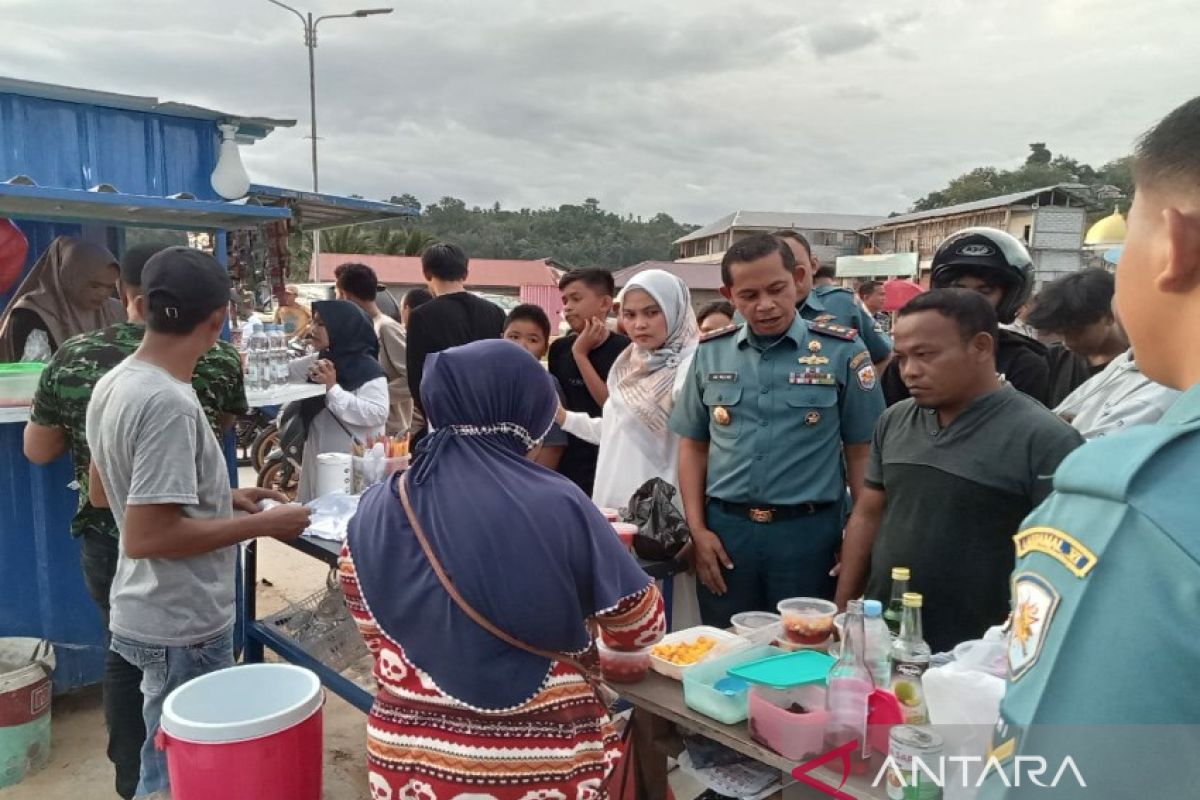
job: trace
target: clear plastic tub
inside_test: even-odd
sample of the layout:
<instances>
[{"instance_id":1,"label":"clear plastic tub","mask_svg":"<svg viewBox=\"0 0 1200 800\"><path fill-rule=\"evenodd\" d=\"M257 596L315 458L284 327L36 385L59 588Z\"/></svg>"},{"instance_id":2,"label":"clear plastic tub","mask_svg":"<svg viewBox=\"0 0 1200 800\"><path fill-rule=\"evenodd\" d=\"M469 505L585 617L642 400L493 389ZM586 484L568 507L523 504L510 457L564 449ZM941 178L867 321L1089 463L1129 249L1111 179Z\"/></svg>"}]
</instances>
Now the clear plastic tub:
<instances>
[{"instance_id":1,"label":"clear plastic tub","mask_svg":"<svg viewBox=\"0 0 1200 800\"><path fill-rule=\"evenodd\" d=\"M697 626L666 635L658 646L692 642L703 636L716 641L716 645L709 652L693 663L687 664L677 664L660 657L651 650L651 664L653 669L660 674L676 680L682 680L685 671L699 664L719 656L729 651L730 646L741 643L737 636L727 631L707 626Z\"/></svg>"},{"instance_id":2,"label":"clear plastic tub","mask_svg":"<svg viewBox=\"0 0 1200 800\"><path fill-rule=\"evenodd\" d=\"M815 598L792 598L781 601L777 607L782 618L784 633L788 641L795 644L810 646L824 644L834 633L834 618L837 612L837 606L832 602Z\"/></svg>"},{"instance_id":3,"label":"clear plastic tub","mask_svg":"<svg viewBox=\"0 0 1200 800\"><path fill-rule=\"evenodd\" d=\"M10 363L0 364L0 407L19 407L31 405L35 391L39 382L42 372L46 365L37 361L27 363Z\"/></svg>"},{"instance_id":4,"label":"clear plastic tub","mask_svg":"<svg viewBox=\"0 0 1200 800\"><path fill-rule=\"evenodd\" d=\"M746 636L759 629L780 623L780 615L770 612L750 611L735 614L731 617L730 622L737 636Z\"/></svg>"},{"instance_id":5,"label":"clear plastic tub","mask_svg":"<svg viewBox=\"0 0 1200 800\"><path fill-rule=\"evenodd\" d=\"M619 650L608 645L602 639L598 639L597 644L602 675L605 680L614 683L637 683L644 679L651 666L650 647L630 650Z\"/></svg>"},{"instance_id":6,"label":"clear plastic tub","mask_svg":"<svg viewBox=\"0 0 1200 800\"><path fill-rule=\"evenodd\" d=\"M699 664L683 673L683 682L685 702L689 708L725 724L735 724L746 720L748 716L749 685L742 691L730 696L716 690L714 686L716 682L726 677L729 669L737 665L781 654L781 650L775 647L763 645L755 645Z\"/></svg>"},{"instance_id":7,"label":"clear plastic tub","mask_svg":"<svg viewBox=\"0 0 1200 800\"><path fill-rule=\"evenodd\" d=\"M829 716L826 706L825 687L818 685L806 685L782 691L756 685L752 688L749 700L749 729L753 739L790 760L803 761L824 751L824 735Z\"/></svg>"}]
</instances>

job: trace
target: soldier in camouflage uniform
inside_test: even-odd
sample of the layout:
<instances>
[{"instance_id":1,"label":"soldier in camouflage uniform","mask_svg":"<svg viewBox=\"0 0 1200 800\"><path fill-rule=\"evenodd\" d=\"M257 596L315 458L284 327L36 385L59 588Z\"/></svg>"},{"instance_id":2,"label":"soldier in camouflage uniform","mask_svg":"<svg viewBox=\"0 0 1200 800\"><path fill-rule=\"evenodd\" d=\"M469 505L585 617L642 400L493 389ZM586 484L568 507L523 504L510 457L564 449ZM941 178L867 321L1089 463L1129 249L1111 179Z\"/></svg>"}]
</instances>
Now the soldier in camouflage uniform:
<instances>
[{"instance_id":1,"label":"soldier in camouflage uniform","mask_svg":"<svg viewBox=\"0 0 1200 800\"><path fill-rule=\"evenodd\" d=\"M100 608L106 633L108 629L108 600L118 558L118 530L110 511L93 507L88 501L89 452L85 424L86 410L97 380L139 349L145 330L134 301L140 296L141 273L146 260L160 248L132 248L121 261L121 281L130 321L71 338L62 345L44 370L36 392L25 437L26 456L36 463L47 463L70 450L79 491L79 505L71 525L71 534L81 537L81 554L85 581L90 594ZM110 650L107 655L104 683L105 714L109 730L108 756L116 768L116 790L122 797L132 798L139 778L141 746L146 739L142 712L141 671ZM233 416L247 412L240 357L235 347L221 341L199 361L191 382L217 437L229 429Z\"/></svg>"}]
</instances>

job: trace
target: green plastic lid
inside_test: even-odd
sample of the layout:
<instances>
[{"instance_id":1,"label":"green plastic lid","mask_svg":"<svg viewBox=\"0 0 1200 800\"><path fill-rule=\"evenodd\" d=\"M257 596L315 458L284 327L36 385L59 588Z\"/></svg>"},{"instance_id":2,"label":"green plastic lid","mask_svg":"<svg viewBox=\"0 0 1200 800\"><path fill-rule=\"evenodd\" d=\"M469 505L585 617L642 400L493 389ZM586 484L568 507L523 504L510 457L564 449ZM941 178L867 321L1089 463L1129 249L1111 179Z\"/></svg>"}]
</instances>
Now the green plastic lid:
<instances>
[{"instance_id":1,"label":"green plastic lid","mask_svg":"<svg viewBox=\"0 0 1200 800\"><path fill-rule=\"evenodd\" d=\"M827 654L813 650L800 650L790 653L770 657L731 668L728 673L752 683L763 685L776 689L787 689L797 686L815 683L825 683L829 672L836 660Z\"/></svg>"},{"instance_id":2,"label":"green plastic lid","mask_svg":"<svg viewBox=\"0 0 1200 800\"><path fill-rule=\"evenodd\" d=\"M13 363L0 363L0 375L19 375L37 373L41 373L47 364L39 362L15 362Z\"/></svg>"}]
</instances>

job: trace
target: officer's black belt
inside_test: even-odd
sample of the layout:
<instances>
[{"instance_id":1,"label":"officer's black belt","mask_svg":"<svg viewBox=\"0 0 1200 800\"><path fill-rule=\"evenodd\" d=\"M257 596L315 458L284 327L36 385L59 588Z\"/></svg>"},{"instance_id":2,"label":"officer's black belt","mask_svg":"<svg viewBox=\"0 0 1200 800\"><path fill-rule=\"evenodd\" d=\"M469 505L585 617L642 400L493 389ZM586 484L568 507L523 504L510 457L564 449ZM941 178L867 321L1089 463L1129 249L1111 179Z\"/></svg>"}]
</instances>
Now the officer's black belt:
<instances>
[{"instance_id":1,"label":"officer's black belt","mask_svg":"<svg viewBox=\"0 0 1200 800\"><path fill-rule=\"evenodd\" d=\"M812 515L822 511L835 504L831 502L817 503L809 503L781 506L765 504L747 504L730 502L715 498L710 499L726 512L738 516L743 516L754 522L765 524Z\"/></svg>"}]
</instances>

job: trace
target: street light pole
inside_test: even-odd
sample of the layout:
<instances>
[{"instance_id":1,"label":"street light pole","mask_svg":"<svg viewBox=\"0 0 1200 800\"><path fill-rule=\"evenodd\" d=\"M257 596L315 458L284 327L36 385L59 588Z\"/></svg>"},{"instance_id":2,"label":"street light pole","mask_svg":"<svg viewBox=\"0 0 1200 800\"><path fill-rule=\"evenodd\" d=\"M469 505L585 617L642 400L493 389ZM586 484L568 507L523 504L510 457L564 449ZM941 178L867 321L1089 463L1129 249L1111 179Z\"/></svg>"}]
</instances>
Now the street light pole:
<instances>
[{"instance_id":1,"label":"street light pole","mask_svg":"<svg viewBox=\"0 0 1200 800\"><path fill-rule=\"evenodd\" d=\"M328 19L351 18L359 18L393 13L393 8L359 9L347 14L326 15L314 19L312 13L304 14L279 0L267 1L294 14L301 22L304 27L305 45L308 51L310 108L310 129L312 172L312 186L314 193L319 191L315 69L315 51L317 44L317 27L321 21ZM320 233L313 230L313 250L309 273L311 281L319 280Z\"/></svg>"}]
</instances>

